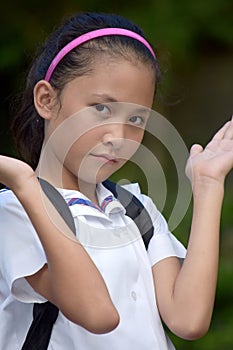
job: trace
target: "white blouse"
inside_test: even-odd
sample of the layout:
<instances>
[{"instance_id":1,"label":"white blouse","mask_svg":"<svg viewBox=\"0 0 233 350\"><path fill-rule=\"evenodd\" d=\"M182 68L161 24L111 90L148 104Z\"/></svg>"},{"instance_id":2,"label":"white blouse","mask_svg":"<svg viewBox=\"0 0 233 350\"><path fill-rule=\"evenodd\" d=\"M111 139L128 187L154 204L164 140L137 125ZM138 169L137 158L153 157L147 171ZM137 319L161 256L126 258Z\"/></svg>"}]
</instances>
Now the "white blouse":
<instances>
[{"instance_id":1,"label":"white blouse","mask_svg":"<svg viewBox=\"0 0 233 350\"><path fill-rule=\"evenodd\" d=\"M186 253L185 248L169 231L165 220L149 197L141 194L138 184L124 186L138 197L150 214L154 227L154 234L146 251L138 229L132 220L125 215L125 209L117 199L105 201L112 194L101 183L97 187L98 200L103 211L86 204L87 198L77 191L58 189L69 204L75 221L76 234L101 273L105 281L114 304L120 314L120 322L117 328L109 333L100 335L93 334L66 319L60 311L53 329L48 350L110 350L166 350L174 348L164 331L156 303L151 267L162 259L173 256L183 259ZM0 195L0 340L0 350L20 350L32 320L32 310L34 302L45 302L46 300L32 289L24 277L36 273L46 262L46 256L39 239L24 210L13 193L9 190L1 190ZM77 204L72 198L80 199Z\"/></svg>"}]
</instances>

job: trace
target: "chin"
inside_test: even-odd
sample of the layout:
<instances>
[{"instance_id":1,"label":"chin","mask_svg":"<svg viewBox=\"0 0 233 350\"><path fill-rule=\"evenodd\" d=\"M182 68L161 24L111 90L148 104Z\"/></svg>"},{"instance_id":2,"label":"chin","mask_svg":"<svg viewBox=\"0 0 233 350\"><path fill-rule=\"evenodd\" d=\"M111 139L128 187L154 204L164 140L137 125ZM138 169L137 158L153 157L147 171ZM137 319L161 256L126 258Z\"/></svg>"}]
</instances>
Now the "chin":
<instances>
[{"instance_id":1,"label":"chin","mask_svg":"<svg viewBox=\"0 0 233 350\"><path fill-rule=\"evenodd\" d=\"M96 171L91 171L89 167L89 169L86 168L85 171L79 174L78 177L80 180L80 181L95 185L98 183L101 183L106 180L118 170L127 162L125 161L123 162L117 162L114 164L105 164L98 169L94 170Z\"/></svg>"}]
</instances>

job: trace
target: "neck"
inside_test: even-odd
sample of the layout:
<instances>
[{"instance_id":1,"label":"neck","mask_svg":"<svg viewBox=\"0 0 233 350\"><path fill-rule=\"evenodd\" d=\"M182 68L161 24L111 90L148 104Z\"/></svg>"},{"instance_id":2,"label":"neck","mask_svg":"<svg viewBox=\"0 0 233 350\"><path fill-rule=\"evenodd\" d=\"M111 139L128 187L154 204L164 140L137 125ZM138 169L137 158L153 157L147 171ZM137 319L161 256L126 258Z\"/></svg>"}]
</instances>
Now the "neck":
<instances>
[{"instance_id":1,"label":"neck","mask_svg":"<svg viewBox=\"0 0 233 350\"><path fill-rule=\"evenodd\" d=\"M58 188L62 188L67 189L74 190L78 191L82 193L91 200L94 204L99 205L96 193L96 183L90 183L83 181L79 179L71 173L66 172L58 163L54 158L52 162L51 159L43 159L42 163L40 160L37 167L35 171L37 176L47 181L54 186Z\"/></svg>"},{"instance_id":2,"label":"neck","mask_svg":"<svg viewBox=\"0 0 233 350\"><path fill-rule=\"evenodd\" d=\"M53 157L42 157L44 158L40 158L38 165L35 171L36 175L52 184L54 186L59 188L63 188L63 176L62 172L63 172L62 168L59 162Z\"/></svg>"},{"instance_id":3,"label":"neck","mask_svg":"<svg viewBox=\"0 0 233 350\"><path fill-rule=\"evenodd\" d=\"M88 183L85 182L81 180L78 181L79 187L79 191L89 198L92 202L98 206L99 204L97 197L96 190L96 184Z\"/></svg>"}]
</instances>

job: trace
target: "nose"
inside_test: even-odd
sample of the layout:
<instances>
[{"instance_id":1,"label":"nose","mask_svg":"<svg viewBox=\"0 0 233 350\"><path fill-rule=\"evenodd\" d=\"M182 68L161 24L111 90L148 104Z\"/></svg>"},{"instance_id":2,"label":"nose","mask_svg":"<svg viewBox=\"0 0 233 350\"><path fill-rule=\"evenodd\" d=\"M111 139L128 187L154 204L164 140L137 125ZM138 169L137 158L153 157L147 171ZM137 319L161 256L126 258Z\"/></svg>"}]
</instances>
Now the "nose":
<instances>
[{"instance_id":1,"label":"nose","mask_svg":"<svg viewBox=\"0 0 233 350\"><path fill-rule=\"evenodd\" d=\"M109 145L116 150L121 148L123 145L125 141L126 133L126 127L124 124L116 123L117 124L110 125L106 131L103 136L103 142L105 145Z\"/></svg>"}]
</instances>

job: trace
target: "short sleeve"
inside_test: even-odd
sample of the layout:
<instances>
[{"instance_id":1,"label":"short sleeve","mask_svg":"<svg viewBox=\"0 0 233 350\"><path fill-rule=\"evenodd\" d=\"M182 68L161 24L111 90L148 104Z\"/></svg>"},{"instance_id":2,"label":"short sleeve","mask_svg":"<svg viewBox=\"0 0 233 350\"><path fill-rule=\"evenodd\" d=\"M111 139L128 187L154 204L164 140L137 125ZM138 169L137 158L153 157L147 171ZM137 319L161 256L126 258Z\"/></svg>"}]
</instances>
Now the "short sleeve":
<instances>
[{"instance_id":1,"label":"short sleeve","mask_svg":"<svg viewBox=\"0 0 233 350\"><path fill-rule=\"evenodd\" d=\"M43 248L37 235L26 213L20 203L11 191L6 191L0 192L0 219L1 223L0 228L0 270L5 286L4 290L8 290L13 296L15 298L23 302L31 303L32 302L41 302L45 301L44 298L34 291L24 277L34 274L41 269L46 262L46 257Z\"/></svg>"},{"instance_id":2,"label":"short sleeve","mask_svg":"<svg viewBox=\"0 0 233 350\"><path fill-rule=\"evenodd\" d=\"M179 258L184 259L186 255L186 249L182 244L169 230L166 220L156 207L154 203L151 198L141 193L140 188L138 184L132 184L124 186L124 187L131 192L140 200L147 210L152 220L153 225L154 229L154 233L150 241L148 248L148 255L151 265L152 266L161 260L169 257L174 256Z\"/></svg>"}]
</instances>

